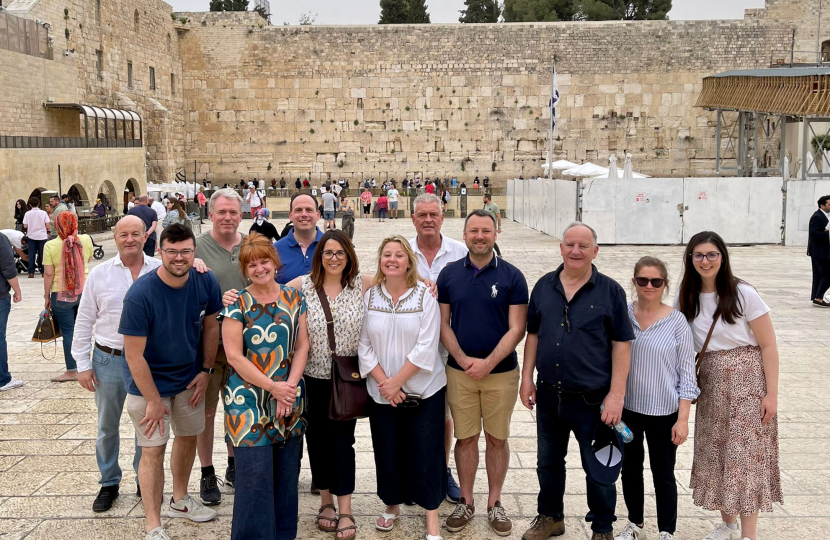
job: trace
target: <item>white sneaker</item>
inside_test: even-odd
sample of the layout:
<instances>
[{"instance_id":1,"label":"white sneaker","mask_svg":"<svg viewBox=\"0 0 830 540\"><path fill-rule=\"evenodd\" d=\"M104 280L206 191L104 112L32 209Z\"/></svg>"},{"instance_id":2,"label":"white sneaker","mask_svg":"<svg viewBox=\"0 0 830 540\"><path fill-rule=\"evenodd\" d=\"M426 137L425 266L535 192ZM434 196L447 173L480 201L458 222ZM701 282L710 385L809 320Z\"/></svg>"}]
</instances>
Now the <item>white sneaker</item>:
<instances>
[{"instance_id":1,"label":"white sneaker","mask_svg":"<svg viewBox=\"0 0 830 540\"><path fill-rule=\"evenodd\" d=\"M145 535L145 540L170 540L162 526L155 528Z\"/></svg>"},{"instance_id":2,"label":"white sneaker","mask_svg":"<svg viewBox=\"0 0 830 540\"><path fill-rule=\"evenodd\" d=\"M195 522L205 522L213 520L217 517L217 512L206 507L187 494L178 502L173 502L172 497L168 510L168 516L172 518L185 518Z\"/></svg>"},{"instance_id":3,"label":"white sneaker","mask_svg":"<svg viewBox=\"0 0 830 540\"><path fill-rule=\"evenodd\" d=\"M674 538L673 534L666 532L660 532L659 535L659 540L674 540Z\"/></svg>"},{"instance_id":4,"label":"white sneaker","mask_svg":"<svg viewBox=\"0 0 830 540\"><path fill-rule=\"evenodd\" d=\"M726 523L721 523L715 527L715 529L703 540L741 540L740 529L730 529Z\"/></svg>"},{"instance_id":5,"label":"white sneaker","mask_svg":"<svg viewBox=\"0 0 830 540\"><path fill-rule=\"evenodd\" d=\"M24 382L13 377L7 384L0 387L0 392L15 389L23 386Z\"/></svg>"},{"instance_id":6,"label":"white sneaker","mask_svg":"<svg viewBox=\"0 0 830 540\"><path fill-rule=\"evenodd\" d=\"M645 538L644 529L629 521L624 529L613 538L616 540L636 540Z\"/></svg>"}]
</instances>

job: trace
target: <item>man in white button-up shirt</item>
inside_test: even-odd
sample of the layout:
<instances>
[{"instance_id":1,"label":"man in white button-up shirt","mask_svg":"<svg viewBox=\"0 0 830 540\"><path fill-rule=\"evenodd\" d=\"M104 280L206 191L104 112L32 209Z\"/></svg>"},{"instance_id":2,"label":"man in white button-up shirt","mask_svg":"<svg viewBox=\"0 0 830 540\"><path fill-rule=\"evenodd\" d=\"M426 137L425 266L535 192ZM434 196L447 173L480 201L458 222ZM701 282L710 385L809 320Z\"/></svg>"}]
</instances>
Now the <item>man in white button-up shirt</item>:
<instances>
[{"instance_id":1,"label":"man in white button-up shirt","mask_svg":"<svg viewBox=\"0 0 830 540\"><path fill-rule=\"evenodd\" d=\"M468 252L467 246L463 243L441 235L441 229L444 219L440 197L428 193L417 196L413 203L412 221L416 229L417 236L409 240L410 245L415 253L418 263L418 272L421 278L436 282L441 271L445 266L466 256ZM453 422L447 407L445 413L445 449L448 466L448 480L449 484L447 498L451 503L457 503L460 496L460 490L449 467L449 459L452 446L453 432ZM439 349L446 365L447 357L447 351L441 345Z\"/></svg>"},{"instance_id":2,"label":"man in white button-up shirt","mask_svg":"<svg viewBox=\"0 0 830 540\"><path fill-rule=\"evenodd\" d=\"M84 292L79 306L71 352L78 366L78 381L83 388L95 393L95 401L98 411L98 431L96 445L96 458L101 477L99 481L101 488L93 504L93 511L102 512L110 509L118 494L122 473L118 462L120 441L119 426L126 395L123 373L124 358L123 354L124 338L118 331L124 298L128 289L136 279L161 265L161 261L147 256L143 252L145 240L145 225L138 216L125 216L116 225L114 237L118 253L115 257L93 268L86 280ZM137 445L132 467L137 471L141 450Z\"/></svg>"}]
</instances>

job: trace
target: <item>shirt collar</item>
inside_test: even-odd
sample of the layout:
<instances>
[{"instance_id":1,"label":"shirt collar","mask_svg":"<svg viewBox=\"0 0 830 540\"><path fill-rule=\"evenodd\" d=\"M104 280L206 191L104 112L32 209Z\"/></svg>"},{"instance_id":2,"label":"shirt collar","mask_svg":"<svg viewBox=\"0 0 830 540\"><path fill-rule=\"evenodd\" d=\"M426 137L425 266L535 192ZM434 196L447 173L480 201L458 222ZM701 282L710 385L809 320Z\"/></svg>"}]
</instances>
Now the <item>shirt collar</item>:
<instances>
[{"instance_id":1,"label":"shirt collar","mask_svg":"<svg viewBox=\"0 0 830 540\"><path fill-rule=\"evenodd\" d=\"M436 258L439 256L448 252L446 245L446 239L442 233L441 235L441 244L437 253L436 254ZM410 243L411 246L416 254L423 256L423 254L418 244L417 235Z\"/></svg>"},{"instance_id":2,"label":"shirt collar","mask_svg":"<svg viewBox=\"0 0 830 540\"><path fill-rule=\"evenodd\" d=\"M120 257L120 253L116 252L116 254L113 258L113 265L123 267L125 267L121 258ZM150 264L150 260L152 260L152 258L143 253L143 264L144 268Z\"/></svg>"},{"instance_id":3,"label":"shirt collar","mask_svg":"<svg viewBox=\"0 0 830 540\"><path fill-rule=\"evenodd\" d=\"M564 263L562 263L557 269L551 277L551 279L555 285L561 284L560 275L564 268ZM592 262L592 272L590 277L586 284L590 283L593 286L595 286L597 281L598 271L595 265Z\"/></svg>"},{"instance_id":4,"label":"shirt collar","mask_svg":"<svg viewBox=\"0 0 830 540\"><path fill-rule=\"evenodd\" d=\"M289 232L287 237L288 239L287 243L288 243L290 247L295 247L300 246L294 235L294 227ZM316 243L321 239L323 235L322 230L321 232L318 227L316 230L317 232L315 239L312 243L312 245Z\"/></svg>"},{"instance_id":5,"label":"shirt collar","mask_svg":"<svg viewBox=\"0 0 830 540\"><path fill-rule=\"evenodd\" d=\"M492 258L489 263L482 268L475 267L471 261L469 253L464 257L464 263L465 267L472 267L476 268L480 271L484 270L484 269L489 267L498 268L498 257L494 254Z\"/></svg>"}]
</instances>

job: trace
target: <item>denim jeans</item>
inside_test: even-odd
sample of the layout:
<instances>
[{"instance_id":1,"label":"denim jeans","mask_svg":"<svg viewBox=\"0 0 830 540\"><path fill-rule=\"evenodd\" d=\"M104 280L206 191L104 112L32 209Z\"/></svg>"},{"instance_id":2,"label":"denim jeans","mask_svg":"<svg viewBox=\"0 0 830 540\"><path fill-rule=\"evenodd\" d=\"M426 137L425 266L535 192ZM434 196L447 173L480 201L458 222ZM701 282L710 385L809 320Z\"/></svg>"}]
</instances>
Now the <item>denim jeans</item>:
<instances>
[{"instance_id":1,"label":"denim jeans","mask_svg":"<svg viewBox=\"0 0 830 540\"><path fill-rule=\"evenodd\" d=\"M102 487L119 485L122 478L122 473L119 463L119 454L120 442L119 427L126 396L126 389L123 377L123 365L125 361L123 356L117 356L106 353L97 348L93 348L92 367L98 383L94 397L98 413L98 429L96 445L96 460L101 476L99 482ZM141 452L141 448L136 443L133 465L137 477Z\"/></svg>"},{"instance_id":2,"label":"denim jeans","mask_svg":"<svg viewBox=\"0 0 830 540\"><path fill-rule=\"evenodd\" d=\"M6 334L8 320L11 308L11 297L7 294L0 297L0 387L9 383L11 379L8 366L8 354Z\"/></svg>"},{"instance_id":3,"label":"denim jeans","mask_svg":"<svg viewBox=\"0 0 830 540\"><path fill-rule=\"evenodd\" d=\"M65 302L57 300L57 293L52 292L50 296L53 315L61 331L63 337L62 340L66 367L67 371L73 371L77 369L77 365L71 354L71 350L74 331L74 327L80 301L80 297L75 302Z\"/></svg>"},{"instance_id":4,"label":"denim jeans","mask_svg":"<svg viewBox=\"0 0 830 540\"><path fill-rule=\"evenodd\" d=\"M236 467L235 500L233 507L233 514L231 540L292 540L296 538L298 526L298 491L297 484L299 475L302 443L302 436L296 436L282 444L248 447L236 447L234 451Z\"/></svg>"},{"instance_id":5,"label":"denim jeans","mask_svg":"<svg viewBox=\"0 0 830 540\"><path fill-rule=\"evenodd\" d=\"M36 269L40 271L41 275L43 274L43 257L45 244L48 240L38 240L28 239L28 249L29 263L28 267L29 275L33 276Z\"/></svg>"},{"instance_id":6,"label":"denim jeans","mask_svg":"<svg viewBox=\"0 0 830 540\"><path fill-rule=\"evenodd\" d=\"M591 446L593 435L600 421L600 406L607 392L603 391L580 394L559 393L552 385L539 381L537 385L537 474L540 486L538 501L538 513L558 519L564 519L564 499L566 475L565 462L571 430L579 445L583 467L586 473L587 499L589 511L585 518L594 532L612 532L615 519L616 491L614 484L602 484L593 479L585 466L586 460L593 459Z\"/></svg>"}]
</instances>

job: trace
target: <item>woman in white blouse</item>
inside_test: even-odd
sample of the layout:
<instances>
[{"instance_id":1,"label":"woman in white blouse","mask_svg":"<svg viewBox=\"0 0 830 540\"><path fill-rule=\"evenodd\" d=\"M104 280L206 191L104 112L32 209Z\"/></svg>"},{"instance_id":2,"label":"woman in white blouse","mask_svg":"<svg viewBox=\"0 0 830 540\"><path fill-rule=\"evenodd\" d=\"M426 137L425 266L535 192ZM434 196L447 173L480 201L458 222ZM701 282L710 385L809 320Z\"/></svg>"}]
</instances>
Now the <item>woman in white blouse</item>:
<instances>
[{"instance_id":1,"label":"woman in white blouse","mask_svg":"<svg viewBox=\"0 0 830 540\"><path fill-rule=\"evenodd\" d=\"M426 509L427 540L441 540L438 508L446 496L447 480L443 433L446 377L444 365L439 352L440 312L438 304L425 285L418 280L417 260L407 240L400 236L385 238L379 249L379 268L374 280L375 285L363 296L367 311L360 339L359 352L361 376L367 377L368 391L374 402L369 416L376 467L378 495L387 507L375 524L378 530L391 531L400 513L399 505L410 500Z\"/></svg>"},{"instance_id":2,"label":"woman in white blouse","mask_svg":"<svg viewBox=\"0 0 830 540\"><path fill-rule=\"evenodd\" d=\"M645 256L635 264L632 282L635 289L635 301L629 303L628 310L635 337L631 344L631 363L627 382L622 420L630 429L634 438L625 448L621 479L629 521L623 530L615 536L615 540L636 540L644 535L644 441L648 441L650 465L655 491L659 540L673 540L676 527L678 498L675 470L677 447L686 441L689 430L688 422L691 403L700 394L696 384L692 333L686 320L681 313L662 301L669 288L668 272L665 264L655 257Z\"/></svg>"},{"instance_id":3,"label":"woman in white blouse","mask_svg":"<svg viewBox=\"0 0 830 540\"><path fill-rule=\"evenodd\" d=\"M694 457L691 478L694 504L710 510L719 510L723 520L706 540L756 540L758 511L772 511L774 502L783 503L779 466L777 409L779 359L775 334L767 306L753 287L733 275L725 242L716 232L704 231L691 237L684 254L685 269L677 302L679 310L691 324L696 351L701 351L710 331L711 336L699 369L700 396L696 410Z\"/></svg>"}]
</instances>

